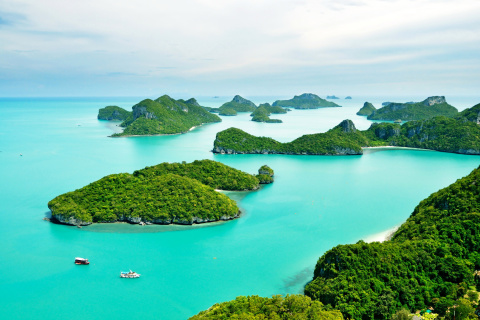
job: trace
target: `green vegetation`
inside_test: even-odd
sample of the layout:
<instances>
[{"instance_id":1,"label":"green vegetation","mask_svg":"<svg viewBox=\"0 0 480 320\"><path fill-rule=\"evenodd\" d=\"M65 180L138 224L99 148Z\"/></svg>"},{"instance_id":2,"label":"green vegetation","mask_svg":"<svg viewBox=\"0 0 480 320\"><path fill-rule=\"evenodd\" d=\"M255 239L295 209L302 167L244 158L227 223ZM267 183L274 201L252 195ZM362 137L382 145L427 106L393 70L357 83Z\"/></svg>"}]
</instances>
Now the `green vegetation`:
<instances>
[{"instance_id":1,"label":"green vegetation","mask_svg":"<svg viewBox=\"0 0 480 320\"><path fill-rule=\"evenodd\" d=\"M388 120L393 121L398 119L405 120L418 120L429 119L438 116L454 117L458 114L458 110L447 103L444 97L434 96L436 97L430 97L421 102L413 103L390 103L374 112L368 116L368 120Z\"/></svg>"},{"instance_id":2,"label":"green vegetation","mask_svg":"<svg viewBox=\"0 0 480 320\"><path fill-rule=\"evenodd\" d=\"M78 190L61 195L50 201L48 206L52 213L52 218L63 222L73 218L76 224L88 224L94 222L105 222L128 221L137 223L141 221L164 224L174 223L185 224L191 224L197 222L208 222L235 218L240 211L233 200L196 180L169 173L151 178L136 177L127 173L108 175L107 176Z\"/></svg>"},{"instance_id":3,"label":"green vegetation","mask_svg":"<svg viewBox=\"0 0 480 320\"><path fill-rule=\"evenodd\" d=\"M174 223L183 224L188 224L232 219L238 216L239 211L234 201L213 189L232 190L255 190L259 188L259 180L254 176L214 161L208 160L203 160L190 163L163 163L136 171L132 174L125 173L109 175L78 190L60 195L48 203L53 219L65 224L82 225L89 224L93 222L105 222L126 221L134 223L145 222L164 224Z\"/></svg>"},{"instance_id":4,"label":"green vegetation","mask_svg":"<svg viewBox=\"0 0 480 320\"><path fill-rule=\"evenodd\" d=\"M218 109L219 113L219 115L226 116L236 116L237 114L237 112L234 108L230 107L223 107L225 108Z\"/></svg>"},{"instance_id":5,"label":"green vegetation","mask_svg":"<svg viewBox=\"0 0 480 320\"><path fill-rule=\"evenodd\" d=\"M198 181L215 189L236 191L251 190L256 190L259 186L259 181L252 175L212 160L197 160L191 163L181 162L183 163L163 163L138 170L132 174L136 177L151 178L170 173L198 180Z\"/></svg>"},{"instance_id":6,"label":"green vegetation","mask_svg":"<svg viewBox=\"0 0 480 320\"><path fill-rule=\"evenodd\" d=\"M233 101L225 103L219 108L218 108L220 115L237 115L236 114L236 112L253 112L257 107L254 103L238 95L237 95L231 100ZM233 109L235 112L235 114L234 114L229 110L226 112L224 111L225 109Z\"/></svg>"},{"instance_id":7,"label":"green vegetation","mask_svg":"<svg viewBox=\"0 0 480 320\"><path fill-rule=\"evenodd\" d=\"M373 124L365 133L371 141L384 142L389 145L396 146L419 148L428 149L446 152L469 154L480 154L480 128L476 123L444 117L434 117L436 118L419 121L410 121L403 124L377 123Z\"/></svg>"},{"instance_id":8,"label":"green vegetation","mask_svg":"<svg viewBox=\"0 0 480 320\"><path fill-rule=\"evenodd\" d=\"M261 105L251 114L252 118L252 121L260 122L273 123L282 123L282 121L278 119L270 119L270 117L269 117L271 112L264 106L266 105ZM285 110L282 108L281 108L281 109Z\"/></svg>"},{"instance_id":9,"label":"green vegetation","mask_svg":"<svg viewBox=\"0 0 480 320\"><path fill-rule=\"evenodd\" d=\"M314 94L309 93L305 93L288 100L278 100L273 103L273 106L285 107L289 108L290 107L297 109L313 109L329 107L341 107L333 102L331 102L321 98Z\"/></svg>"},{"instance_id":10,"label":"green vegetation","mask_svg":"<svg viewBox=\"0 0 480 320\"><path fill-rule=\"evenodd\" d=\"M261 184L269 184L273 182L274 180L273 175L274 177L274 171L269 166L265 165L261 166L258 171L259 174L256 176L260 183Z\"/></svg>"},{"instance_id":11,"label":"green vegetation","mask_svg":"<svg viewBox=\"0 0 480 320\"><path fill-rule=\"evenodd\" d=\"M370 102L365 102L363 106L356 114L358 115L365 116L369 116L374 112L377 110Z\"/></svg>"},{"instance_id":12,"label":"green vegetation","mask_svg":"<svg viewBox=\"0 0 480 320\"><path fill-rule=\"evenodd\" d=\"M124 120L121 126L125 128L122 133L113 134L114 137L122 136L135 135L175 134L184 133L194 127L205 123L222 121L219 117L207 111L204 107L200 106L196 100L192 98L186 101L182 100L175 100L166 95L155 100L147 99L137 104L132 107L132 113L117 107L107 107L99 110L99 119L115 120L116 119Z\"/></svg>"},{"instance_id":13,"label":"green vegetation","mask_svg":"<svg viewBox=\"0 0 480 320\"><path fill-rule=\"evenodd\" d=\"M308 297L301 295L288 295L284 297L277 295L271 298L267 298L256 296L242 296L238 297L234 300L214 305L207 310L200 313L190 318L190 320L212 319L224 319L265 320L269 319L274 320L343 320L342 314L337 311L326 311L321 303L317 301L313 301Z\"/></svg>"},{"instance_id":14,"label":"green vegetation","mask_svg":"<svg viewBox=\"0 0 480 320\"><path fill-rule=\"evenodd\" d=\"M472 122L479 123L480 121L480 104L478 104L470 108L464 110L458 114L457 119L465 119Z\"/></svg>"},{"instance_id":15,"label":"green vegetation","mask_svg":"<svg viewBox=\"0 0 480 320\"><path fill-rule=\"evenodd\" d=\"M263 137L256 137L236 128L230 128L218 133L214 142L213 152L232 154L239 153L268 154L294 154L329 155L362 154L362 147L381 146L395 146L428 149L446 152L466 154L480 154L480 127L474 122L468 121L461 117L457 119L444 117L436 117L431 119L407 122L402 125L394 123L373 123L370 128L364 131L358 131L350 120L344 120L341 124L325 133L305 135L291 142L281 143L271 138Z\"/></svg>"},{"instance_id":16,"label":"green vegetation","mask_svg":"<svg viewBox=\"0 0 480 320\"><path fill-rule=\"evenodd\" d=\"M264 103L259 105L259 108L262 107L266 109L270 114L283 114L288 113L286 112L290 110L279 106L272 106L268 103Z\"/></svg>"},{"instance_id":17,"label":"green vegetation","mask_svg":"<svg viewBox=\"0 0 480 320\"><path fill-rule=\"evenodd\" d=\"M345 317L357 319L389 319L398 309L424 310L432 305L435 312L448 318L452 315L446 311L451 307L457 304L457 319L466 319L473 315L473 306L478 296L476 292L480 286L480 278L476 270L480 270L480 172L480 168L476 168L472 173L449 186L431 195L416 207L410 217L397 231L391 240L380 243L376 242L368 244L362 241L349 245L340 245L328 251L318 260L314 274L314 280L305 287L305 294L331 307L339 309Z\"/></svg>"},{"instance_id":18,"label":"green vegetation","mask_svg":"<svg viewBox=\"0 0 480 320\"><path fill-rule=\"evenodd\" d=\"M131 117L131 112L117 106L108 106L100 109L97 118L100 120L117 120L121 121L125 120L130 117Z\"/></svg>"},{"instance_id":19,"label":"green vegetation","mask_svg":"<svg viewBox=\"0 0 480 320\"><path fill-rule=\"evenodd\" d=\"M278 154L298 154L321 155L358 154L362 154L362 146L366 146L370 145L369 141L361 132L356 130L354 124L349 120L344 120L342 123L325 133L305 135L289 143L281 143L271 138L263 137L256 137L236 128L230 128L218 133L214 142L214 147L213 152L218 153L250 153L265 154L269 153Z\"/></svg>"}]
</instances>

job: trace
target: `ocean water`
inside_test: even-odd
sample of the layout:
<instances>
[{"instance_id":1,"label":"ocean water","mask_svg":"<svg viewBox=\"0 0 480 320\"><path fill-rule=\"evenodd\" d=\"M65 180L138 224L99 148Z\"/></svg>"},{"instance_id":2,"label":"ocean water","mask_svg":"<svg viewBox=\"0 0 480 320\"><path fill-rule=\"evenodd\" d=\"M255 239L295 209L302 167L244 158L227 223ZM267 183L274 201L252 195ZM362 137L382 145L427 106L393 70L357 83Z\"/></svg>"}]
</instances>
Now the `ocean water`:
<instances>
[{"instance_id":1,"label":"ocean water","mask_svg":"<svg viewBox=\"0 0 480 320\"><path fill-rule=\"evenodd\" d=\"M302 292L304 286L312 277L316 260L327 250L336 245L371 239L376 235L397 226L406 220L418 202L430 194L464 176L480 164L480 157L416 150L370 150L358 156L216 155L210 152L216 132L234 126L256 135L269 136L281 141L290 141L306 133L324 132L345 119L352 119L359 130L368 128L371 122L354 114L368 100L378 107L384 101L420 101L425 97L355 97L351 100L336 100L344 107L312 110L293 110L287 114L271 116L283 120L284 124L264 124L251 122L248 114L223 118L223 122L201 126L186 134L150 137L108 138L110 134L119 130L116 123L96 120L98 108L114 104L128 109L142 98L0 98L0 255L0 319L185 319L216 303L233 299L240 295L270 295ZM103 224L81 228L53 224L42 219L48 215L47 202L59 194L77 189L108 174L132 171L162 162L192 161L198 159L212 159L254 174L262 164L267 164L275 170L275 182L255 192L232 192L227 194L237 201L243 212L241 218L229 222L195 226L140 226L124 224ZM447 97L447 101L461 110L480 102L480 97ZM232 97L198 97L200 104L217 107ZM140 279L119 279L119 273L130 269L143 274ZM75 266L72 261L76 256L85 257L91 261L90 266ZM253 97L254 102L272 102L280 97Z\"/></svg>"}]
</instances>

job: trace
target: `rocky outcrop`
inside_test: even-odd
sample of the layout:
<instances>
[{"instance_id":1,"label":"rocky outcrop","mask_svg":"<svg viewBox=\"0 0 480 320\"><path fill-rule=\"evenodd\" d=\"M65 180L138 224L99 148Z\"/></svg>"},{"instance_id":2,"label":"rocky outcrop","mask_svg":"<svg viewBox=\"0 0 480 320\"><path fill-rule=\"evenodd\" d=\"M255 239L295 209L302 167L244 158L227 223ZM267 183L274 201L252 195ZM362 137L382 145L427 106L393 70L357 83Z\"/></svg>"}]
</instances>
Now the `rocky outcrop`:
<instances>
[{"instance_id":1,"label":"rocky outcrop","mask_svg":"<svg viewBox=\"0 0 480 320\"><path fill-rule=\"evenodd\" d=\"M356 132L357 130L353 122L352 121L347 119L348 120L344 120L338 125L336 126L341 128L343 132L348 133L352 132Z\"/></svg>"},{"instance_id":2,"label":"rocky outcrop","mask_svg":"<svg viewBox=\"0 0 480 320\"><path fill-rule=\"evenodd\" d=\"M56 222L61 224L77 226L84 226L92 224L92 222L87 222L80 219L76 219L76 218L72 216L67 218L62 215L58 214L56 215L52 215L51 220L52 222Z\"/></svg>"},{"instance_id":3,"label":"rocky outcrop","mask_svg":"<svg viewBox=\"0 0 480 320\"><path fill-rule=\"evenodd\" d=\"M362 155L364 151L360 150L358 151L353 149L339 146L332 146L334 152L323 153L307 152L298 152L282 151L266 149L258 149L250 150L247 152L241 151L215 146L212 151L213 153L226 154L274 154L297 155Z\"/></svg>"},{"instance_id":4,"label":"rocky outcrop","mask_svg":"<svg viewBox=\"0 0 480 320\"><path fill-rule=\"evenodd\" d=\"M429 97L422 102L423 105L428 106L432 106L436 104L439 104L446 103L446 100L444 96L431 96L433 97Z\"/></svg>"},{"instance_id":5,"label":"rocky outcrop","mask_svg":"<svg viewBox=\"0 0 480 320\"><path fill-rule=\"evenodd\" d=\"M137 105L133 107L133 119L135 120L140 117L143 116L147 119L157 119L157 116L152 112L147 111L147 107L141 105Z\"/></svg>"}]
</instances>

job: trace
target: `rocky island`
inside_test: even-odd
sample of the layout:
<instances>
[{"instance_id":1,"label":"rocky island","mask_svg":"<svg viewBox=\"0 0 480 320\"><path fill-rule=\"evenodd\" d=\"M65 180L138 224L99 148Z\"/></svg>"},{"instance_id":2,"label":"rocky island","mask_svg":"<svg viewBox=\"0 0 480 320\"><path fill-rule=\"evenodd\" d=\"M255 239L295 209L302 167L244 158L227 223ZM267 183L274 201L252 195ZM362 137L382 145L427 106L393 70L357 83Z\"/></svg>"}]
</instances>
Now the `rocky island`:
<instances>
[{"instance_id":1,"label":"rocky island","mask_svg":"<svg viewBox=\"0 0 480 320\"><path fill-rule=\"evenodd\" d=\"M288 100L278 100L273 103L272 106L277 106L289 108L302 109L313 109L331 107L342 107L337 104L333 102L325 100L314 94L310 93L305 93Z\"/></svg>"},{"instance_id":2,"label":"rocky island","mask_svg":"<svg viewBox=\"0 0 480 320\"><path fill-rule=\"evenodd\" d=\"M369 145L368 139L359 131L355 127L352 121L348 120L344 120L339 125L325 133L321 133L309 135L305 135L291 142L286 143L282 143L267 137L256 137L236 128L229 128L216 134L213 151L215 153L228 154L278 154L301 155L357 155L362 154L362 146Z\"/></svg>"},{"instance_id":3,"label":"rocky island","mask_svg":"<svg viewBox=\"0 0 480 320\"><path fill-rule=\"evenodd\" d=\"M110 106L99 110L98 118L106 120L123 120L120 126L125 128L122 133L113 134L112 137L166 134L174 134L185 133L194 127L205 123L220 122L221 120L218 116L209 112L204 108L193 98L186 101L181 99L176 100L165 95L155 100L146 99L133 106L131 112L115 106Z\"/></svg>"},{"instance_id":4,"label":"rocky island","mask_svg":"<svg viewBox=\"0 0 480 320\"><path fill-rule=\"evenodd\" d=\"M372 120L382 120L393 121L398 119L405 120L423 120L438 116L454 117L458 114L458 110L447 103L444 96L434 96L428 98L421 102L411 103L413 102L401 103L389 103L368 115L367 119Z\"/></svg>"},{"instance_id":5,"label":"rocky island","mask_svg":"<svg viewBox=\"0 0 480 320\"><path fill-rule=\"evenodd\" d=\"M215 111L218 111L220 115L236 115L237 112L254 112L257 107L253 102L244 98L239 95L236 95L232 100L232 101L225 103ZM233 109L234 113L232 111Z\"/></svg>"},{"instance_id":6,"label":"rocky island","mask_svg":"<svg viewBox=\"0 0 480 320\"><path fill-rule=\"evenodd\" d=\"M123 222L136 223L173 224L192 224L234 219L238 217L240 212L235 202L215 189L238 191L259 189L259 183L270 183L273 179L265 179L265 165L260 168L258 177L241 171L211 160L203 160L190 163L164 163L136 171L132 174L126 173L109 175L80 189L60 195L49 202L48 206L52 214L52 221L64 224L81 226L93 223Z\"/></svg>"},{"instance_id":7,"label":"rocky island","mask_svg":"<svg viewBox=\"0 0 480 320\"><path fill-rule=\"evenodd\" d=\"M377 110L373 105L373 104L369 102L365 102L363 106L356 114L358 115L365 116L369 116L374 112Z\"/></svg>"},{"instance_id":8,"label":"rocky island","mask_svg":"<svg viewBox=\"0 0 480 320\"><path fill-rule=\"evenodd\" d=\"M272 109L276 111L276 108L278 108L282 110L282 112L275 112L278 113L286 113L285 109L284 109L280 107L274 107L270 106L270 104L266 103L262 104L257 108L255 110L251 115L252 117L252 121L258 122L273 123L282 123L282 120L276 119L272 119L269 117L272 112L271 111Z\"/></svg>"},{"instance_id":9,"label":"rocky island","mask_svg":"<svg viewBox=\"0 0 480 320\"><path fill-rule=\"evenodd\" d=\"M463 310L463 319L472 319L466 314L471 313L473 318L478 296L478 285L480 281L479 239L480 235L480 208L478 199L480 198L480 169L476 168L467 176L431 195L419 203L409 217L393 235L392 239L381 243L377 242L367 243L360 241L355 244L339 245L328 251L319 259L315 268L313 280L305 288L305 294L315 300L340 310L346 319L396 319L391 316L402 308L413 311L431 308L443 319L452 319L451 307L457 307L457 319L461 318L458 310Z\"/></svg>"},{"instance_id":10,"label":"rocky island","mask_svg":"<svg viewBox=\"0 0 480 320\"><path fill-rule=\"evenodd\" d=\"M467 109L454 118L450 118L443 116L435 117L430 119L409 121L401 125L396 123L373 123L370 128L364 131L357 130L351 120L345 120L337 126L325 133L306 135L287 143L281 143L271 138L265 137L256 137L236 128L230 128L218 133L214 142L213 152L224 154L281 154L304 155L358 155L363 154L362 148L368 147L391 146L427 149L445 152L474 155L480 155L480 127L477 123L480 116L480 104Z\"/></svg>"}]
</instances>

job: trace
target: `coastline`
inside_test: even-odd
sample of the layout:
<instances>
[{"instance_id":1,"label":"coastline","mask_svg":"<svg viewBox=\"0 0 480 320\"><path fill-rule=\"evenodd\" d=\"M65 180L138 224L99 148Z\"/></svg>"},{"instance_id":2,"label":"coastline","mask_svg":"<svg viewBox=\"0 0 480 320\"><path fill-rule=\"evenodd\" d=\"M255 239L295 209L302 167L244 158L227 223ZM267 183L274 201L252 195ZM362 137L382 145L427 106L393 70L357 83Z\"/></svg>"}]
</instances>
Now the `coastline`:
<instances>
[{"instance_id":1,"label":"coastline","mask_svg":"<svg viewBox=\"0 0 480 320\"><path fill-rule=\"evenodd\" d=\"M388 229L368 236L363 239L366 243L377 242L382 242L390 240L395 232L398 230L401 225L396 226Z\"/></svg>"},{"instance_id":2,"label":"coastline","mask_svg":"<svg viewBox=\"0 0 480 320\"><path fill-rule=\"evenodd\" d=\"M380 150L384 149L389 150L410 150L429 151L436 151L431 149L416 148L410 147L392 146L378 146L376 147L362 147L362 150L366 151L370 150L374 151L375 150Z\"/></svg>"}]
</instances>

